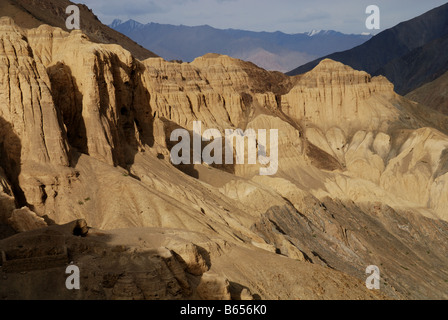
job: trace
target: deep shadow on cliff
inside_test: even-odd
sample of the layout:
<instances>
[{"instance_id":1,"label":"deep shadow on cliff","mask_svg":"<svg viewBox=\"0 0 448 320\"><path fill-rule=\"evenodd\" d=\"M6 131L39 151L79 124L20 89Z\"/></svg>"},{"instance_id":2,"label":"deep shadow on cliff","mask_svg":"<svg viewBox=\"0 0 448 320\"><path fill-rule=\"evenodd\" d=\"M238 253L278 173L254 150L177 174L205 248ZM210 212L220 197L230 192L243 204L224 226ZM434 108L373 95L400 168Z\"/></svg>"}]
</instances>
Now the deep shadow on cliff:
<instances>
[{"instance_id":1,"label":"deep shadow on cliff","mask_svg":"<svg viewBox=\"0 0 448 320\"><path fill-rule=\"evenodd\" d=\"M27 202L23 191L20 186L19 177L21 170L21 156L22 146L20 138L15 134L12 125L0 116L0 167L2 167L10 184L11 184L13 195L16 200L16 206L21 207L27 205Z\"/></svg>"}]
</instances>

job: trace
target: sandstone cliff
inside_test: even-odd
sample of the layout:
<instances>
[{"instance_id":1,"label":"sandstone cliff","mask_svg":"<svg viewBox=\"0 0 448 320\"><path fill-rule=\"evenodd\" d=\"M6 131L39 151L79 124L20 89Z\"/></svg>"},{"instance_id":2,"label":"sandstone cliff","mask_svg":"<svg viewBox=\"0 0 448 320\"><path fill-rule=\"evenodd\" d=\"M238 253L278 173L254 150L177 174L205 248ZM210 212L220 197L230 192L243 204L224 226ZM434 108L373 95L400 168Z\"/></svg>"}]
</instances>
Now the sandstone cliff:
<instances>
[{"instance_id":1,"label":"sandstone cliff","mask_svg":"<svg viewBox=\"0 0 448 320\"><path fill-rule=\"evenodd\" d=\"M211 272L227 275L229 281L240 285L263 298L385 298L364 290L352 290L363 282L366 265L378 264L388 276L383 293L392 298L446 297L448 276L445 269L448 247L445 241L448 231L447 117L397 95L384 77L374 77L330 60L325 60L309 73L296 77L266 71L246 62L214 54L203 56L190 63L172 63L156 57L141 61L118 45L93 43L80 31L68 32L46 25L33 29L22 29L7 17L0 21L0 82L1 222L11 226L42 227L42 219L47 225L64 224L77 219L85 219L90 227L106 230L112 239L120 228L160 228L162 234L185 232L185 239L178 240L206 248L211 260ZM275 176L258 176L259 165L183 165L176 167L170 163L170 134L175 127L190 130L198 119L205 128L279 129L279 170ZM72 247L74 259L87 266L90 262L83 253L110 245L126 245L138 250L145 250L144 237L139 240L118 236L115 241L99 244L86 236L84 251L69 235L61 241ZM158 297L190 297L197 293L185 281L185 268L167 271L166 261L175 261L165 250L157 264L168 282L151 283L165 293L172 278L182 289L182 294L163 295ZM153 298L150 288L144 292L132 291L140 280L125 276L117 280L112 275L115 293L105 290L98 297L117 298L129 288L137 298ZM170 247L170 236L151 237L158 245L149 248ZM10 241L21 241L20 235L0 243L2 250L10 252ZM312 281L301 275L313 273ZM32 235L40 239L42 230ZM127 268L125 263L115 268Z\"/></svg>"}]
</instances>

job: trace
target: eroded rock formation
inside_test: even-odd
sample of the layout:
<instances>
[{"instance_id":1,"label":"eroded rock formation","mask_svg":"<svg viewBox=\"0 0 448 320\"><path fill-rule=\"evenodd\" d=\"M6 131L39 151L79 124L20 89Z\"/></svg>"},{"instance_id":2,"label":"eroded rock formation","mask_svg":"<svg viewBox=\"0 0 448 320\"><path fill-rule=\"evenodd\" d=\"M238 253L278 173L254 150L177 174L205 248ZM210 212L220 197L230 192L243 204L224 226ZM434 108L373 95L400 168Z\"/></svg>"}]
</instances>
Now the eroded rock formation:
<instances>
[{"instance_id":1,"label":"eroded rock formation","mask_svg":"<svg viewBox=\"0 0 448 320\"><path fill-rule=\"evenodd\" d=\"M93 43L80 31L67 32L45 25L32 29L20 29L10 18L0 18L0 183L1 221L4 226L19 208L27 207L27 218L34 214L47 224L64 224L77 219L85 219L91 228L109 230L99 242L101 230L77 240L70 257L70 239L64 237L70 259L81 265L110 272L88 280L90 290L77 298L157 299L194 297L249 298L256 295L262 298L385 298L362 287L366 266L377 263L389 276L382 292L392 298L446 297L448 276L445 270L448 248L445 240L448 230L447 117L395 94L392 86L384 77L374 77L327 59L308 73L296 78L266 71L246 62L214 54L198 58L190 64L169 62L157 57L139 61L121 46ZM258 176L259 165L186 165L175 167L170 163L171 131L176 128L192 129L193 121L201 121L203 129L279 129L279 169L275 176ZM154 243L147 248L145 236L132 240L132 251L126 250L130 234L137 234L140 227L161 228L159 237L148 235ZM0 242L0 249L21 239L24 233ZM107 254L102 263L91 260L104 247ZM22 280L14 274L6 284L13 287ZM129 252L133 262L119 260ZM101 277L104 289L94 288ZM55 263L66 263L64 257L58 256ZM135 273L116 271L130 267ZM175 238L178 231L186 236L182 239ZM216 274L216 278L207 280L208 274ZM47 231L36 230L35 237Z\"/></svg>"}]
</instances>

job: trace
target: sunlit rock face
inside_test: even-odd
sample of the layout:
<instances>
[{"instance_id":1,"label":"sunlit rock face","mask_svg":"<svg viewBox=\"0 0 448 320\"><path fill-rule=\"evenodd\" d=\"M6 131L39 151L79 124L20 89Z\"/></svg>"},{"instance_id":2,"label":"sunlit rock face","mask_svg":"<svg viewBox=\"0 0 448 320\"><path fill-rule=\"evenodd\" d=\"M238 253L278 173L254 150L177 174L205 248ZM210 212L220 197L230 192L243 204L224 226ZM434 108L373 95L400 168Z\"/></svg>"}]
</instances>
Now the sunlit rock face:
<instances>
[{"instance_id":1,"label":"sunlit rock face","mask_svg":"<svg viewBox=\"0 0 448 320\"><path fill-rule=\"evenodd\" d=\"M210 268L222 285L218 290L225 298L251 294L266 298L394 298L447 297L446 271L430 272L447 263L448 178L446 161L448 144L446 117L396 94L387 79L369 75L328 59L306 74L294 77L263 70L250 63L215 54L208 54L189 63L172 63L156 57L141 61L120 46L94 43L80 31L67 32L47 25L32 29L20 29L10 18L1 18L0 28L0 222L6 226L11 219L30 229L43 228L35 234L38 238L45 225L62 224L82 218L93 228L107 230L122 243L137 250L158 249L157 265L178 282L180 290L162 297L183 298L197 294L184 273L199 277ZM226 129L278 130L278 170L274 175L262 176L258 172L263 163L243 164L206 165L202 164L174 166L170 161L170 150L177 142L169 140L173 130L183 128L191 132L195 121L200 121L204 130L215 128L224 135ZM363 289L363 279L366 267L376 261L389 276L383 296ZM111 230L124 228L131 234L138 228L150 228L154 243L148 245L143 235L141 241ZM138 280L125 277L113 285L131 288L137 298L153 297L150 291L138 292ZM309 284L293 290L290 279L296 276ZM79 261L89 264L76 243L71 243ZM186 231L183 237L161 235L173 229ZM160 280L156 284L162 291L170 285ZM120 298L120 294L104 293L100 297ZM271 147L257 142L257 149L265 148L268 155ZM168 271L169 261L180 266ZM170 251L183 253L187 255L181 259ZM95 252L97 244L89 242L88 247ZM237 293L231 283L243 285ZM124 261L116 268L126 268Z\"/></svg>"}]
</instances>

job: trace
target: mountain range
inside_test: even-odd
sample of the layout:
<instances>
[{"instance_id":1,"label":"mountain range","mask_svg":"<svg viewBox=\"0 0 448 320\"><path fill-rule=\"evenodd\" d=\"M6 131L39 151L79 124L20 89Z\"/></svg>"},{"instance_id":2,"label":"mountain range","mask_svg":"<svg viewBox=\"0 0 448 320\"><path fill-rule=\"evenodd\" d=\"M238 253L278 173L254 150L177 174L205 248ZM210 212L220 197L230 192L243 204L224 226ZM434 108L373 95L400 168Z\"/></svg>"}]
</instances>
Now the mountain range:
<instances>
[{"instance_id":1,"label":"mountain range","mask_svg":"<svg viewBox=\"0 0 448 320\"><path fill-rule=\"evenodd\" d=\"M11 16L0 17L0 299L241 300L270 299L448 299L448 116L425 104L437 104L426 92L443 92L446 79L442 76L413 91L426 103L420 103L396 93L393 82L328 58L320 60L310 71L294 76L266 70L250 62L210 52L189 62L168 61L160 57L136 58L143 52L125 37L116 36L117 43L102 42L87 33L99 23L95 18L86 30L65 30L56 23L61 17L59 10L47 10L44 24L40 5L70 2L34 0L38 6L22 7L19 1L8 0L8 6L18 23ZM277 130L279 138L269 145L257 136L255 148L268 154L278 149L278 171L272 176L258 174L265 163L189 164L174 165L171 159L174 131L181 128L186 140L199 137L192 127L199 120L203 130L213 129L222 135L229 129ZM416 28L411 36L404 27L385 33L394 35L388 47L374 39L382 51L400 52L401 40L421 45L439 39L440 20L414 20L432 31ZM79 268L82 290L66 290L67 266ZM366 286L366 267L374 265L380 270L379 289L370 291ZM425 54L419 63L430 67L438 57ZM33 17L36 26L22 27L20 17ZM203 152L214 142L203 140L198 143ZM440 18L440 7L429 16ZM110 30L98 24L99 30Z\"/></svg>"},{"instance_id":2,"label":"mountain range","mask_svg":"<svg viewBox=\"0 0 448 320\"><path fill-rule=\"evenodd\" d=\"M167 60L179 60L190 62L196 58L207 53L215 53L228 55L233 57L252 62L266 70L287 71L298 65L311 61L316 58L336 51L340 51L352 48L370 39L372 35L350 35L328 30L314 30L308 33L288 34L280 32L256 32L234 29L217 29L207 25L190 27L182 25L177 26L173 25L153 23L143 24L133 20L125 21L116 20L109 26L122 33L145 47L150 49Z\"/></svg>"},{"instance_id":3,"label":"mountain range","mask_svg":"<svg viewBox=\"0 0 448 320\"><path fill-rule=\"evenodd\" d=\"M406 94L424 84L432 81L444 74L448 69L448 21L448 3L447 3L408 21L403 22L378 34L366 42L352 49L330 54L303 65L287 73L289 75L295 75L302 74L311 70L321 61L327 58L344 63L358 70L363 70L373 75L382 75L388 78L395 86L396 93Z\"/></svg>"}]
</instances>

